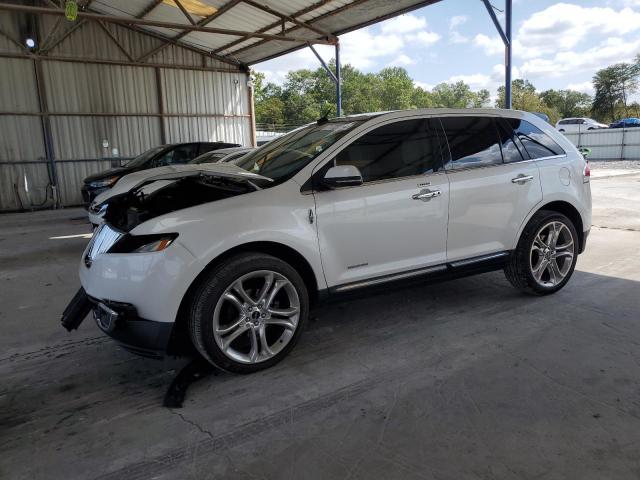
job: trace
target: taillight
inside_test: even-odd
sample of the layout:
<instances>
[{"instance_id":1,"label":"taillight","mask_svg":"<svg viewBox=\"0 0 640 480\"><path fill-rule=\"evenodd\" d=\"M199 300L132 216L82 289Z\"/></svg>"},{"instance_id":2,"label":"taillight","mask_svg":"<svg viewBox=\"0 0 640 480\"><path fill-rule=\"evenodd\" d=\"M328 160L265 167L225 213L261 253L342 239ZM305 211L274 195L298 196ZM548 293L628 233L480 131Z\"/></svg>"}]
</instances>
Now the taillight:
<instances>
[{"instance_id":1,"label":"taillight","mask_svg":"<svg viewBox=\"0 0 640 480\"><path fill-rule=\"evenodd\" d=\"M583 183L588 183L590 180L590 166L588 161L587 160L584 168L583 171Z\"/></svg>"}]
</instances>

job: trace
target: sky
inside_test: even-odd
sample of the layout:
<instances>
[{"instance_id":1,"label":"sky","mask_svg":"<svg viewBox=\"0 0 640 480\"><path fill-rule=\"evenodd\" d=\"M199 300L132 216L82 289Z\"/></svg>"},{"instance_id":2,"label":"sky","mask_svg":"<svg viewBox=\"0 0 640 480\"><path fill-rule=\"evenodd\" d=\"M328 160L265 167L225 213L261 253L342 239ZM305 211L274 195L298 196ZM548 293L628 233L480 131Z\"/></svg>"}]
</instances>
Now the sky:
<instances>
[{"instance_id":1,"label":"sky","mask_svg":"<svg viewBox=\"0 0 640 480\"><path fill-rule=\"evenodd\" d=\"M497 87L504 82L504 46L482 2L478 0L444 0L435 4L340 37L342 65L348 63L365 72L376 72L387 66L405 67L417 85L429 90L437 83L463 80L475 90L486 88L495 96ZM546 0L513 0L513 78L527 78L539 90L568 88L593 94L591 80L595 71L614 63L631 61L640 51L640 0L588 0L561 2ZM265 73L267 80L281 84L288 71L303 68L315 69L320 65L310 49L304 49L267 62L254 65L252 69ZM333 56L333 47L319 45L315 47L327 62ZM492 0L493 6L503 9L504 0ZM497 12L503 25L503 15Z\"/></svg>"}]
</instances>

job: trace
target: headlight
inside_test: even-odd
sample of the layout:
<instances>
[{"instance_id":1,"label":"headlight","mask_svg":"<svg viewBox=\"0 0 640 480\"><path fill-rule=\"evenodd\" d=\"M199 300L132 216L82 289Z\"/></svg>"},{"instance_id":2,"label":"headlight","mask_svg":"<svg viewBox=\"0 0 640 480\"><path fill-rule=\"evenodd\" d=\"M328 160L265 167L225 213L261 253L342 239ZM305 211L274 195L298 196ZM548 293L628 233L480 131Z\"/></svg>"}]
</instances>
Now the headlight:
<instances>
[{"instance_id":1,"label":"headlight","mask_svg":"<svg viewBox=\"0 0 640 480\"><path fill-rule=\"evenodd\" d=\"M107 253L145 253L162 251L172 244L174 240L178 237L178 233L173 233L169 234L145 235L135 235L127 234L111 247Z\"/></svg>"},{"instance_id":2,"label":"headlight","mask_svg":"<svg viewBox=\"0 0 640 480\"><path fill-rule=\"evenodd\" d=\"M103 179L90 182L89 185L90 186L94 188L107 187L111 186L117 182L117 180L121 177L115 176L111 176L113 177L108 177Z\"/></svg>"}]
</instances>

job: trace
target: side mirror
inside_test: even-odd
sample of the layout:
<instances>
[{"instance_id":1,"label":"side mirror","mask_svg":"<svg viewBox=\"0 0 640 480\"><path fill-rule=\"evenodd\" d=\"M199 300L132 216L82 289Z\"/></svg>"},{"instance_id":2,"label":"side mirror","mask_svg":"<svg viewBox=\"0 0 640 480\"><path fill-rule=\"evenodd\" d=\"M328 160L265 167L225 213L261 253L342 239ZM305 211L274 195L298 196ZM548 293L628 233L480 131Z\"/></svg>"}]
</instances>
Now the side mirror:
<instances>
[{"instance_id":1,"label":"side mirror","mask_svg":"<svg viewBox=\"0 0 640 480\"><path fill-rule=\"evenodd\" d=\"M360 186L363 182L362 175L358 168L352 165L343 165L339 166L335 166L329 169L322 180L322 185L330 189L351 186Z\"/></svg>"}]
</instances>

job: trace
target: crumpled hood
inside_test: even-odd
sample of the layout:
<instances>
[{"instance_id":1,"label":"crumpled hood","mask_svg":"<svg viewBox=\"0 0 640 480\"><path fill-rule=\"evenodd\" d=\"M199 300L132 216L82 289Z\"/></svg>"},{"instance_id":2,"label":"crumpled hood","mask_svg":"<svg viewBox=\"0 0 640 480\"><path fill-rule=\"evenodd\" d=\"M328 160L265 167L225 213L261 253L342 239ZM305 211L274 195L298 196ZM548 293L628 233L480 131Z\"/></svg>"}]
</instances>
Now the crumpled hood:
<instances>
[{"instance_id":1,"label":"crumpled hood","mask_svg":"<svg viewBox=\"0 0 640 480\"><path fill-rule=\"evenodd\" d=\"M127 175L123 177L110 189L105 191L98 195L92 203L92 206L101 204L116 196L127 193L142 185L154 182L159 182L158 188L165 186L178 179L193 176L201 176L199 175L243 180L274 181L267 177L247 171L233 164L223 163L225 164L197 164L173 165L138 171Z\"/></svg>"}]
</instances>

